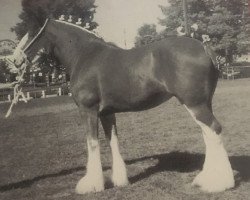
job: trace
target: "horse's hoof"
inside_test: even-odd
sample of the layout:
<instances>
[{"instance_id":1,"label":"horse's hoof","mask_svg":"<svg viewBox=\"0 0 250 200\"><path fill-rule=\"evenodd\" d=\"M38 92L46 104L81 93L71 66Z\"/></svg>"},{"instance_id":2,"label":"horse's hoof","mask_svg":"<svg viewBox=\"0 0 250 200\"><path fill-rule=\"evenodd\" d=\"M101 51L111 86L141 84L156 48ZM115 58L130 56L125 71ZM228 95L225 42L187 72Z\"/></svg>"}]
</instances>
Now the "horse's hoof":
<instances>
[{"instance_id":1,"label":"horse's hoof","mask_svg":"<svg viewBox=\"0 0 250 200\"><path fill-rule=\"evenodd\" d=\"M86 176L82 178L77 184L76 189L76 193L81 194L83 194L91 192L99 192L104 190L104 183L103 179L98 179L91 177L93 178Z\"/></svg>"},{"instance_id":2,"label":"horse's hoof","mask_svg":"<svg viewBox=\"0 0 250 200\"><path fill-rule=\"evenodd\" d=\"M128 177L127 179L127 174L124 175L120 174L113 174L112 177L112 181L114 186L125 186L129 184Z\"/></svg>"},{"instance_id":3,"label":"horse's hoof","mask_svg":"<svg viewBox=\"0 0 250 200\"><path fill-rule=\"evenodd\" d=\"M202 171L197 175L192 183L192 186L198 186L203 191L211 193L216 192L221 192L231 188L234 187L234 180L233 173L227 172L229 173L221 172L210 172Z\"/></svg>"},{"instance_id":4,"label":"horse's hoof","mask_svg":"<svg viewBox=\"0 0 250 200\"><path fill-rule=\"evenodd\" d=\"M126 168L125 164L121 157L119 158L118 158L114 161L113 165L112 174L112 179L111 177L114 186L125 186L129 184Z\"/></svg>"}]
</instances>

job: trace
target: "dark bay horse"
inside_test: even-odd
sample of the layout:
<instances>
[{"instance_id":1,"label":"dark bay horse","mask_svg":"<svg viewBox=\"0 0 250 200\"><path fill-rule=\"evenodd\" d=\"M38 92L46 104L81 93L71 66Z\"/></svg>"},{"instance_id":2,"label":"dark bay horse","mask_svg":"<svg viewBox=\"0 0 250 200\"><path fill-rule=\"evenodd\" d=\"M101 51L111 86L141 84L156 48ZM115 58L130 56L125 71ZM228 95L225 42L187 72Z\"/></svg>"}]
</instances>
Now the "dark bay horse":
<instances>
[{"instance_id":1,"label":"dark bay horse","mask_svg":"<svg viewBox=\"0 0 250 200\"><path fill-rule=\"evenodd\" d=\"M140 111L154 107L166 101L172 97L176 97L185 107L202 130L206 148L206 155L203 169L193 181L193 185L200 186L202 190L209 192L219 192L234 186L234 178L229 160L221 139L221 126L213 114L212 107L212 97L216 87L218 76L218 71L214 65L212 60L203 44L197 40L185 37L171 37L142 47L126 50L107 44L93 33L75 25L63 21L53 20L47 20L37 36L21 50L19 56L15 56L15 65L21 65L26 59L33 60L39 50L43 48L52 53L66 67L71 78L71 88L74 100L79 108L84 126L84 132L87 136L88 158L86 175L77 183L76 190L79 194L94 191L100 191L104 189L104 184L98 138L98 120L100 119L106 136L110 143L113 161L112 166L112 180L115 186L123 186L128 184L127 174L125 164L119 152L115 113L131 111Z\"/></svg>"}]
</instances>

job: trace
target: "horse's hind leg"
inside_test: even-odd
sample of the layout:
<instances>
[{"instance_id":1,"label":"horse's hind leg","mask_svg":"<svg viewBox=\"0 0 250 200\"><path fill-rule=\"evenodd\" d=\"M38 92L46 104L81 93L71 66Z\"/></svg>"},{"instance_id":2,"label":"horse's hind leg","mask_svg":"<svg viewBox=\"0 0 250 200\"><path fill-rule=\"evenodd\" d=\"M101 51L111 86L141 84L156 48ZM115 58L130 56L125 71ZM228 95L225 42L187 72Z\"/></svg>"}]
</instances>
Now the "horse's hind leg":
<instances>
[{"instance_id":1,"label":"horse's hind leg","mask_svg":"<svg viewBox=\"0 0 250 200\"><path fill-rule=\"evenodd\" d=\"M80 194L83 194L89 192L95 192L104 190L104 182L102 169L100 157L100 149L98 139L98 120L97 111L85 108L80 107L80 112L82 119L84 127L84 132L87 136L88 157L87 166L87 170L86 174L78 183L76 187L76 192Z\"/></svg>"},{"instance_id":2,"label":"horse's hind leg","mask_svg":"<svg viewBox=\"0 0 250 200\"><path fill-rule=\"evenodd\" d=\"M234 178L231 166L229 161L228 156L222 142L220 133L221 131L221 126L214 116L212 112L211 106L203 105L198 106L190 107L185 106L196 122L201 128L206 147L206 151L205 160L202 171L197 175L192 184L193 185L200 186L202 190L209 192L219 192L234 187Z\"/></svg>"},{"instance_id":3,"label":"horse's hind leg","mask_svg":"<svg viewBox=\"0 0 250 200\"><path fill-rule=\"evenodd\" d=\"M112 160L112 181L115 186L123 186L128 184L128 181L126 167L124 162L122 158L119 150L119 146L118 142L117 133L116 121L115 114L111 114L113 115L100 116L100 118L106 137L109 140L111 148L113 162Z\"/></svg>"}]
</instances>

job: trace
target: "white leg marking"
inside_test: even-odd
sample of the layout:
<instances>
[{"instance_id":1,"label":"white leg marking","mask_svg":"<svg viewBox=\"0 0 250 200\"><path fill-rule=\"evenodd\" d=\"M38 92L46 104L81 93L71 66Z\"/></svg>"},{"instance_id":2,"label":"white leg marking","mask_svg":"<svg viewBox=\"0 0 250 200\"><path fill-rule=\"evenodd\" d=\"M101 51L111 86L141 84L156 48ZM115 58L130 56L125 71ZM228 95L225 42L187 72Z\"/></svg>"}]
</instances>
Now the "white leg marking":
<instances>
[{"instance_id":1,"label":"white leg marking","mask_svg":"<svg viewBox=\"0 0 250 200\"><path fill-rule=\"evenodd\" d=\"M128 184L129 182L127 177L127 173L125 164L121 156L119 149L118 139L116 134L115 131L116 131L114 125L112 128L112 132L110 144L111 148L113 161L112 165L112 180L114 185L117 186L123 186Z\"/></svg>"},{"instance_id":2,"label":"white leg marking","mask_svg":"<svg viewBox=\"0 0 250 200\"><path fill-rule=\"evenodd\" d=\"M79 181L76 187L76 192L79 194L83 194L89 192L96 192L104 190L104 182L102 168L100 157L100 149L98 140L87 140L88 149L88 153L87 172L85 176Z\"/></svg>"},{"instance_id":3,"label":"white leg marking","mask_svg":"<svg viewBox=\"0 0 250 200\"><path fill-rule=\"evenodd\" d=\"M196 119L194 113L186 107L195 120L197 124L201 127L203 132L203 136L206 146L206 152L205 161L203 166L203 170L197 175L192 184L192 185L196 185L201 187L201 189L207 192L220 192L230 188L234 187L234 178L232 169L228 157L227 153L225 149L220 135L217 135L215 131L214 131L206 125Z\"/></svg>"}]
</instances>

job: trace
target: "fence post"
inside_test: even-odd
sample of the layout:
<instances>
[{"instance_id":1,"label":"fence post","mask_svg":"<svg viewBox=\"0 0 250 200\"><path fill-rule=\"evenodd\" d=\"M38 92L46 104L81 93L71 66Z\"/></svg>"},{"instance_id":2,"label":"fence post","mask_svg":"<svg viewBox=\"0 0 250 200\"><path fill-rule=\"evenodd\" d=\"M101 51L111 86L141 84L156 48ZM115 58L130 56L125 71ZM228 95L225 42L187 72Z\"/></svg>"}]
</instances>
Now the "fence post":
<instances>
[{"instance_id":1,"label":"fence post","mask_svg":"<svg viewBox=\"0 0 250 200\"><path fill-rule=\"evenodd\" d=\"M27 92L27 98L29 101L30 97L30 92Z\"/></svg>"},{"instance_id":2,"label":"fence post","mask_svg":"<svg viewBox=\"0 0 250 200\"><path fill-rule=\"evenodd\" d=\"M58 88L58 95L61 96L62 94L62 89L60 88Z\"/></svg>"},{"instance_id":3,"label":"fence post","mask_svg":"<svg viewBox=\"0 0 250 200\"><path fill-rule=\"evenodd\" d=\"M8 94L8 101L11 102L11 96L12 95Z\"/></svg>"},{"instance_id":4,"label":"fence post","mask_svg":"<svg viewBox=\"0 0 250 200\"><path fill-rule=\"evenodd\" d=\"M46 98L45 91L43 89L42 94L42 98Z\"/></svg>"}]
</instances>

